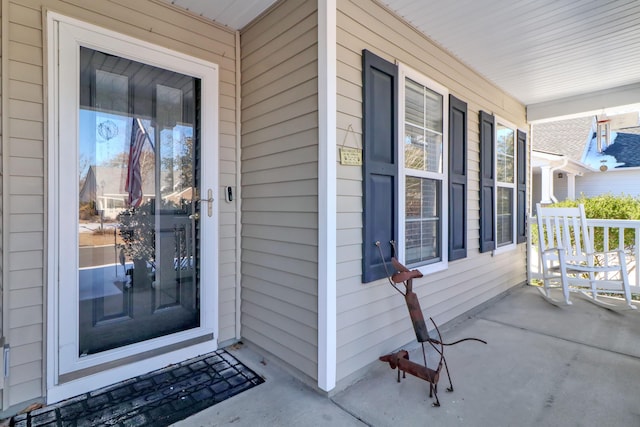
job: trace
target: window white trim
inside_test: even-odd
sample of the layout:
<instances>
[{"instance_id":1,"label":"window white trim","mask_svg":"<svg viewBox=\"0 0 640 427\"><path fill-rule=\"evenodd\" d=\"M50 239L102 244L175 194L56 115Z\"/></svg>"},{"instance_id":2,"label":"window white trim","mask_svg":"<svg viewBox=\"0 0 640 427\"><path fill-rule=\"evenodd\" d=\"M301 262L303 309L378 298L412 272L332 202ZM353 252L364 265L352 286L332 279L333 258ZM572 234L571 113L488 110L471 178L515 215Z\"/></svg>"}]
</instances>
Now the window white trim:
<instances>
[{"instance_id":1,"label":"window white trim","mask_svg":"<svg viewBox=\"0 0 640 427\"><path fill-rule=\"evenodd\" d=\"M517 184L518 162L518 145L517 141L518 133L518 128L515 124L496 115L495 117L494 140L494 175L495 179L494 190L494 213L493 224L495 235L495 247L493 254L498 254L514 250L517 246ZM497 147L498 141L497 132L500 125L508 128L513 131L514 138L513 142L514 146L514 154L513 183L503 183L499 181L498 170L498 152ZM506 188L510 188L512 192L512 242L498 247L498 230L497 226L498 210L498 187Z\"/></svg>"},{"instance_id":2,"label":"window white trim","mask_svg":"<svg viewBox=\"0 0 640 427\"><path fill-rule=\"evenodd\" d=\"M449 92L446 87L432 80L420 73L399 62L398 67L399 76L397 129L398 133L398 150L397 154L398 164L398 183L397 187L398 219L398 238L397 247L399 260L404 263L405 259L405 184L406 174L404 164L404 140L405 132L404 128L405 108L405 82L407 78L426 87L442 96L443 121L442 138L442 174L430 172L422 172L409 175L424 178L433 178L442 182L441 195L441 210L440 215L441 219L440 240L441 260L427 264L411 264L410 268L417 268L425 275L448 269L448 186L448 181L449 115Z\"/></svg>"},{"instance_id":3,"label":"window white trim","mask_svg":"<svg viewBox=\"0 0 640 427\"><path fill-rule=\"evenodd\" d=\"M75 171L74 161L76 152L79 72L77 65L80 45L199 78L202 82L202 146L202 157L216 167L202 167L202 182L212 189L218 189L218 76L218 65L49 11L46 22L48 78L48 185L47 226L48 230L47 313L47 403L51 403L146 372L216 349L218 334L218 217L217 208L211 218L202 218L201 233L208 238L203 244L201 256L208 261L201 265L201 275L210 278L209 285L201 288L201 310L200 328L117 349L83 360L72 360L72 371L151 350L160 342L165 346L207 334L213 334L214 339L137 362L117 367L64 383L59 383L59 375L65 370L61 368L61 355L74 345L71 339L77 328L77 307L66 310L60 310L61 291L59 287L60 276L77 271L77 258L61 251L61 235L65 236L66 247L74 247L74 241L67 236L77 236L77 226L59 213L62 206L77 206L77 193L62 190L60 178L64 170ZM63 55L73 63L65 66L75 67L75 71L66 74L59 71L60 59ZM77 289L68 298L77 301ZM63 326L70 324L74 330L67 332ZM61 154L63 141L65 152Z\"/></svg>"}]
</instances>

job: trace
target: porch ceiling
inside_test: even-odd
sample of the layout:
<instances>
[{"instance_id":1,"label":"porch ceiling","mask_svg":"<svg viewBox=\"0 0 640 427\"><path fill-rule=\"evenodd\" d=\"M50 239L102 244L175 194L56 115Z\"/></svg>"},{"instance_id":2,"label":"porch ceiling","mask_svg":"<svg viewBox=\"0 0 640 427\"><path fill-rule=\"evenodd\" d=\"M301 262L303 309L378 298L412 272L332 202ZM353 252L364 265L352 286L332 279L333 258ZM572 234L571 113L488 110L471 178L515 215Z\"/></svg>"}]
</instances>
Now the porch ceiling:
<instances>
[{"instance_id":1,"label":"porch ceiling","mask_svg":"<svg viewBox=\"0 0 640 427\"><path fill-rule=\"evenodd\" d=\"M452 1L432 0L379 0L385 5L468 65L526 105L545 103L596 93L605 93L627 85L640 85L640 2L635 0L461 0ZM240 29L276 1L273 0L163 0L235 29Z\"/></svg>"},{"instance_id":2,"label":"porch ceiling","mask_svg":"<svg viewBox=\"0 0 640 427\"><path fill-rule=\"evenodd\" d=\"M276 0L161 0L187 10L192 13L214 21L230 28L238 30L242 28L259 15L270 6L276 2Z\"/></svg>"}]
</instances>

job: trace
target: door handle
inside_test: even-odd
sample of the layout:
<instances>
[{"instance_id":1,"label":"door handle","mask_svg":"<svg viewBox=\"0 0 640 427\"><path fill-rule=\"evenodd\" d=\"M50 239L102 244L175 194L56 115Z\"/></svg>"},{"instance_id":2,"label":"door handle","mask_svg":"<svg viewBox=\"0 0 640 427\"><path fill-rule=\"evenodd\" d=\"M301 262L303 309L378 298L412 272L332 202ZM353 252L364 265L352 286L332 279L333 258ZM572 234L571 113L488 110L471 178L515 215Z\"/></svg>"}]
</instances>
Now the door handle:
<instances>
[{"instance_id":1,"label":"door handle","mask_svg":"<svg viewBox=\"0 0 640 427\"><path fill-rule=\"evenodd\" d=\"M207 196L209 196L205 199L200 198L194 199L194 202L201 202L199 203L206 202L207 204L207 213L210 218L213 214L213 203L214 201L212 189L208 189ZM199 215L198 217L194 217L195 219L199 219Z\"/></svg>"}]
</instances>

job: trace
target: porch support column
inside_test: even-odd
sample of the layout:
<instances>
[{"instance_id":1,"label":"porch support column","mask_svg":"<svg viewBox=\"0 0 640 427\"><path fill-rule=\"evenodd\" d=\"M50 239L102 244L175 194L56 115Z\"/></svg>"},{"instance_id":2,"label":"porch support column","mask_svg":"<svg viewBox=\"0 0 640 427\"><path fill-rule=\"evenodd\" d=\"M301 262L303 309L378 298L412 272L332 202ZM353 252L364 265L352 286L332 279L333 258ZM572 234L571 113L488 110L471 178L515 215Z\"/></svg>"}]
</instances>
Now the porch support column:
<instances>
[{"instance_id":1,"label":"porch support column","mask_svg":"<svg viewBox=\"0 0 640 427\"><path fill-rule=\"evenodd\" d=\"M2 0L0 5L1 38L0 45L3 53L0 61L0 65L2 69L0 87L2 95L0 106L2 113L0 118L1 134L1 170L2 176L0 201L2 208L2 212L0 237L2 242L1 267L0 278L3 284L1 299L2 306L0 336L4 338L4 343L8 345L12 343L7 341L11 325L10 310L11 306L10 299L9 260L10 248L9 233L11 229L9 209L9 196L11 191L10 182L10 172L9 161L10 157L9 130L9 51L9 9L10 5L8 0ZM1 375L0 384L3 388L1 405L0 410L7 410L10 406L11 389L9 382L5 382L3 369ZM4 369L5 362L3 352L0 358Z\"/></svg>"},{"instance_id":2,"label":"porch support column","mask_svg":"<svg viewBox=\"0 0 640 427\"><path fill-rule=\"evenodd\" d=\"M319 133L318 150L318 323L318 386L321 390L329 391L336 387L336 371L337 351L336 336L337 332L336 295L336 205L337 191L336 168L336 112L337 106L336 83L336 0L318 0L318 125Z\"/></svg>"},{"instance_id":3,"label":"porch support column","mask_svg":"<svg viewBox=\"0 0 640 427\"><path fill-rule=\"evenodd\" d=\"M551 169L550 165L540 166L541 172L541 204L549 204L553 203L551 198L553 181L551 174Z\"/></svg>"},{"instance_id":4,"label":"porch support column","mask_svg":"<svg viewBox=\"0 0 640 427\"><path fill-rule=\"evenodd\" d=\"M241 140L242 131L241 126L242 120L241 113L242 109L241 80L241 62L240 31L235 31L235 50L236 66L235 70L236 78L235 82L236 90L236 108L235 112L236 128L236 185L235 189L236 209L236 260L235 273L236 277L235 286L235 308L236 312L235 319L235 331L237 340L241 340L242 336L241 304L242 298L241 294L242 278L242 195L241 191L242 187L242 172L241 168L242 160L242 147Z\"/></svg>"},{"instance_id":5,"label":"porch support column","mask_svg":"<svg viewBox=\"0 0 640 427\"><path fill-rule=\"evenodd\" d=\"M567 177L567 195L569 200L574 200L576 199L575 188L575 179L576 175L573 173L566 173Z\"/></svg>"}]
</instances>

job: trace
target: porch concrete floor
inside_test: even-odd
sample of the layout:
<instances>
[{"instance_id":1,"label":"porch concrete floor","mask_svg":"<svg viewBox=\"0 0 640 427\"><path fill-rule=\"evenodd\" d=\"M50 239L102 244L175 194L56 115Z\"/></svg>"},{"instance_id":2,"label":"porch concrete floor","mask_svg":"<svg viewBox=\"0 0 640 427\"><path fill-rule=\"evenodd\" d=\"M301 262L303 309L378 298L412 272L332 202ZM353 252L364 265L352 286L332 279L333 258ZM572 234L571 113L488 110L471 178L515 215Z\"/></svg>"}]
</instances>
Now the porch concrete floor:
<instances>
[{"instance_id":1,"label":"porch concrete floor","mask_svg":"<svg viewBox=\"0 0 640 427\"><path fill-rule=\"evenodd\" d=\"M544 301L533 287L517 287L481 312L443 330L444 341L452 341L466 337L479 337L488 341L488 345L467 341L444 349L456 391L448 394L446 375L440 380L439 393L441 408L432 407L428 394L428 383L409 375L399 385L396 381L396 372L381 362L373 364L364 378L331 398L325 397L306 387L246 346L233 355L266 378L266 382L182 421L175 426L395 426L631 426L640 426L640 311L614 312L596 306L575 296L573 306L557 308ZM410 351L411 360L420 361L422 357L415 344Z\"/></svg>"}]
</instances>

